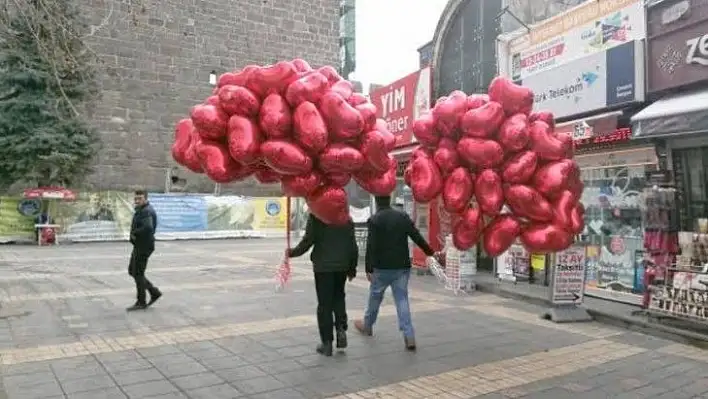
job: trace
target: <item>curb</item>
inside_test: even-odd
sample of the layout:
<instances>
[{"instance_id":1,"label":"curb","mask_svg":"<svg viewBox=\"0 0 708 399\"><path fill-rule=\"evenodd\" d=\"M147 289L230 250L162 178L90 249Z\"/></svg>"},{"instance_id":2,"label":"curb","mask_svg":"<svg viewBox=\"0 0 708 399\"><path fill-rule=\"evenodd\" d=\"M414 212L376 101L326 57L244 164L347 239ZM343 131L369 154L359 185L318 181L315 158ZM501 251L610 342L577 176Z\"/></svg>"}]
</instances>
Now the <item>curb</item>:
<instances>
[{"instance_id":1,"label":"curb","mask_svg":"<svg viewBox=\"0 0 708 399\"><path fill-rule=\"evenodd\" d=\"M670 340L684 344L698 347L702 349L708 349L708 335L683 329L672 327L667 325L622 315L612 313L585 307L586 310L593 318L597 322L661 338ZM522 301L536 305L546 307L550 306L549 301L543 298L523 293L498 288L494 283L478 283L476 285L478 291L494 294L506 298Z\"/></svg>"}]
</instances>

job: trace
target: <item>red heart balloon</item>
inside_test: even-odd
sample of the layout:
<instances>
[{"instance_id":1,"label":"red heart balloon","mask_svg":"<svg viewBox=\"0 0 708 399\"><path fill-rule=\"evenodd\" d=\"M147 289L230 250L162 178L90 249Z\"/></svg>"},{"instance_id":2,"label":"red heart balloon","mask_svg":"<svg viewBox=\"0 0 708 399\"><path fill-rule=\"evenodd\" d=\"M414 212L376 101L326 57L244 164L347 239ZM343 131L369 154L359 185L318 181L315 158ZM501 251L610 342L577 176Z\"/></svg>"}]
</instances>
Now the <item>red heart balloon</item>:
<instances>
[{"instance_id":1,"label":"red heart balloon","mask_svg":"<svg viewBox=\"0 0 708 399\"><path fill-rule=\"evenodd\" d=\"M322 116L316 106L310 102L302 102L294 111L293 119L295 138L298 143L304 150L313 155L319 154L328 145L328 128Z\"/></svg>"},{"instance_id":2,"label":"red heart balloon","mask_svg":"<svg viewBox=\"0 0 708 399\"><path fill-rule=\"evenodd\" d=\"M271 184L275 183L280 182L281 176L276 172L264 166L255 169L254 176L259 183L264 184Z\"/></svg>"},{"instance_id":3,"label":"red heart balloon","mask_svg":"<svg viewBox=\"0 0 708 399\"><path fill-rule=\"evenodd\" d=\"M459 250L465 251L471 248L479 241L483 228L483 223L480 211L475 208L468 208L461 216L454 225L452 234L453 244Z\"/></svg>"},{"instance_id":4,"label":"red heart balloon","mask_svg":"<svg viewBox=\"0 0 708 399\"><path fill-rule=\"evenodd\" d=\"M521 225L517 219L510 215L499 215L484 229L483 240L483 247L487 255L491 257L497 257L507 250L514 242L521 232Z\"/></svg>"},{"instance_id":5,"label":"red heart balloon","mask_svg":"<svg viewBox=\"0 0 708 399\"><path fill-rule=\"evenodd\" d=\"M533 224L525 229L521 234L521 240L524 245L530 252L542 254L542 253L559 252L569 247L572 243L572 238L571 233L565 230L561 227L554 224Z\"/></svg>"},{"instance_id":6,"label":"red heart balloon","mask_svg":"<svg viewBox=\"0 0 708 399\"><path fill-rule=\"evenodd\" d=\"M350 222L349 208L347 200L347 195L344 189L337 187L322 186L306 197L306 202L310 211L320 220L327 224L336 225L342 225Z\"/></svg>"},{"instance_id":7,"label":"red heart balloon","mask_svg":"<svg viewBox=\"0 0 708 399\"><path fill-rule=\"evenodd\" d=\"M317 189L322 183L322 177L317 171L311 171L311 172L298 176L283 176L281 180L281 187L285 195L292 197L306 197Z\"/></svg>"},{"instance_id":8,"label":"red heart balloon","mask_svg":"<svg viewBox=\"0 0 708 399\"><path fill-rule=\"evenodd\" d=\"M474 178L466 168L462 167L458 167L446 178L442 193L444 208L451 213L460 213L466 209L472 197L474 188Z\"/></svg>"},{"instance_id":9,"label":"red heart balloon","mask_svg":"<svg viewBox=\"0 0 708 399\"><path fill-rule=\"evenodd\" d=\"M469 165L475 167L482 169L487 168L491 168L501 164L504 159L504 152L500 144L493 140L488 140L476 138L464 137L458 141L457 151L461 159Z\"/></svg>"},{"instance_id":10,"label":"red heart balloon","mask_svg":"<svg viewBox=\"0 0 708 399\"><path fill-rule=\"evenodd\" d=\"M489 86L488 93L491 101L495 101L501 104L506 114L510 116L514 114L521 113L529 115L533 107L534 97L534 93L528 88L516 84L509 78L502 76L498 76L492 80Z\"/></svg>"},{"instance_id":11,"label":"red heart balloon","mask_svg":"<svg viewBox=\"0 0 708 399\"><path fill-rule=\"evenodd\" d=\"M530 114L528 120L529 123L533 123L533 122L538 120L544 122L549 126L551 130L555 130L555 119L553 113L549 111L539 111Z\"/></svg>"},{"instance_id":12,"label":"red heart balloon","mask_svg":"<svg viewBox=\"0 0 708 399\"><path fill-rule=\"evenodd\" d=\"M260 150L262 139L262 134L257 124L251 119L235 114L229 119L227 136L229 152L233 159L242 164L251 164L259 161L261 155Z\"/></svg>"},{"instance_id":13,"label":"red heart balloon","mask_svg":"<svg viewBox=\"0 0 708 399\"><path fill-rule=\"evenodd\" d=\"M502 179L505 183L516 184L523 184L528 182L533 176L535 171L536 171L538 159L536 154L531 151L524 151L513 156L512 158L505 162L502 168Z\"/></svg>"},{"instance_id":14,"label":"red heart balloon","mask_svg":"<svg viewBox=\"0 0 708 399\"><path fill-rule=\"evenodd\" d=\"M572 213L577 203L575 196L571 191L563 190L558 196L553 205L553 223L558 226L562 227L568 231L572 231L573 224L572 219Z\"/></svg>"},{"instance_id":15,"label":"red heart balloon","mask_svg":"<svg viewBox=\"0 0 708 399\"><path fill-rule=\"evenodd\" d=\"M206 175L213 181L219 183L229 183L235 181L241 180L251 175L254 171L252 166L240 164L232 159L225 144L207 141L201 141L197 146L196 151Z\"/></svg>"},{"instance_id":16,"label":"red heart balloon","mask_svg":"<svg viewBox=\"0 0 708 399\"><path fill-rule=\"evenodd\" d=\"M486 94L472 94L467 97L466 104L467 110L475 109L481 107L489 102L489 96Z\"/></svg>"},{"instance_id":17,"label":"red heart balloon","mask_svg":"<svg viewBox=\"0 0 708 399\"><path fill-rule=\"evenodd\" d=\"M220 140L225 136L229 117L219 106L207 104L193 106L190 114L192 122L197 130L200 134L202 139L207 140Z\"/></svg>"},{"instance_id":18,"label":"red heart balloon","mask_svg":"<svg viewBox=\"0 0 708 399\"><path fill-rule=\"evenodd\" d=\"M456 138L459 127L459 122L461 117L467 109L467 95L460 91L453 91L447 98L437 103L436 104L432 112L435 119L435 127L443 136L451 138Z\"/></svg>"},{"instance_id":19,"label":"red heart balloon","mask_svg":"<svg viewBox=\"0 0 708 399\"><path fill-rule=\"evenodd\" d=\"M319 156L319 163L320 167L325 173L340 172L352 173L357 171L363 167L365 160L361 152L355 148L345 144L339 143L329 145Z\"/></svg>"},{"instance_id":20,"label":"red heart balloon","mask_svg":"<svg viewBox=\"0 0 708 399\"><path fill-rule=\"evenodd\" d=\"M435 119L431 112L421 114L415 121L412 126L413 135L422 146L430 147L432 148L436 147L440 139L439 135L435 129Z\"/></svg>"},{"instance_id":21,"label":"red heart balloon","mask_svg":"<svg viewBox=\"0 0 708 399\"><path fill-rule=\"evenodd\" d=\"M383 174L378 176L364 173L360 173L354 176L355 181L367 192L374 195L389 195L396 189L396 168L393 167Z\"/></svg>"},{"instance_id":22,"label":"red heart balloon","mask_svg":"<svg viewBox=\"0 0 708 399\"><path fill-rule=\"evenodd\" d=\"M372 130L362 135L360 142L359 149L364 158L366 163L376 170L383 172L389 169L390 164L385 141L380 132L376 130Z\"/></svg>"},{"instance_id":23,"label":"red heart balloon","mask_svg":"<svg viewBox=\"0 0 708 399\"><path fill-rule=\"evenodd\" d=\"M396 145L396 139L394 135L389 130L385 120L379 118L376 120L375 129L380 133L384 140L386 150L389 152L394 150Z\"/></svg>"},{"instance_id":24,"label":"red heart balloon","mask_svg":"<svg viewBox=\"0 0 708 399\"><path fill-rule=\"evenodd\" d=\"M259 124L265 136L270 139L284 139L291 137L293 126L293 116L289 105L283 97L276 93L267 96L262 103L259 114Z\"/></svg>"},{"instance_id":25,"label":"red heart balloon","mask_svg":"<svg viewBox=\"0 0 708 399\"><path fill-rule=\"evenodd\" d=\"M227 85L220 88L218 92L221 107L229 116L234 115L240 115L249 118L253 118L257 116L261 106L260 102L257 96L247 88L233 85Z\"/></svg>"},{"instance_id":26,"label":"red heart balloon","mask_svg":"<svg viewBox=\"0 0 708 399\"><path fill-rule=\"evenodd\" d=\"M426 203L438 196L442 189L443 183L442 176L439 169L435 163L431 158L420 157L412 161L411 180L411 189L413 196L418 203Z\"/></svg>"},{"instance_id":27,"label":"red heart balloon","mask_svg":"<svg viewBox=\"0 0 708 399\"><path fill-rule=\"evenodd\" d=\"M195 130L191 119L182 119L177 124L175 128L174 141L171 147L171 154L174 160L181 165L185 165L186 154L192 141L192 135Z\"/></svg>"},{"instance_id":28,"label":"red heart balloon","mask_svg":"<svg viewBox=\"0 0 708 399\"><path fill-rule=\"evenodd\" d=\"M549 198L554 198L563 190L569 188L569 180L578 178L579 170L575 161L565 159L560 161L551 162L543 166L537 170L533 178L533 185L540 193Z\"/></svg>"},{"instance_id":29,"label":"red heart balloon","mask_svg":"<svg viewBox=\"0 0 708 399\"><path fill-rule=\"evenodd\" d=\"M313 160L306 154L304 150L295 144L284 140L267 140L261 146L261 153L266 164L272 169L283 175L300 175L310 172L313 168Z\"/></svg>"},{"instance_id":30,"label":"red heart balloon","mask_svg":"<svg viewBox=\"0 0 708 399\"><path fill-rule=\"evenodd\" d=\"M333 173L328 173L324 175L325 180L325 184L334 187L345 187L351 180L351 174L343 172L331 172Z\"/></svg>"},{"instance_id":31,"label":"red heart balloon","mask_svg":"<svg viewBox=\"0 0 708 399\"><path fill-rule=\"evenodd\" d=\"M528 130L527 116L524 114L515 114L504 121L499 131L498 140L506 151L517 152L526 148L529 142L530 138Z\"/></svg>"},{"instance_id":32,"label":"red heart balloon","mask_svg":"<svg viewBox=\"0 0 708 399\"><path fill-rule=\"evenodd\" d=\"M331 141L350 141L359 137L365 128L364 120L359 112L353 107L341 96L334 92L330 91L323 96L319 103L319 109L327 124Z\"/></svg>"},{"instance_id":33,"label":"red heart balloon","mask_svg":"<svg viewBox=\"0 0 708 399\"><path fill-rule=\"evenodd\" d=\"M553 134L549 126L544 122L538 120L530 124L529 130L530 144L530 149L537 153L540 159L553 161L562 159L566 157L572 149L572 142L560 139Z\"/></svg>"},{"instance_id":34,"label":"red heart balloon","mask_svg":"<svg viewBox=\"0 0 708 399\"><path fill-rule=\"evenodd\" d=\"M377 117L376 119L377 109L374 104L368 102L366 103L355 106L355 109L361 114L364 121L364 131L368 131L375 128Z\"/></svg>"},{"instance_id":35,"label":"red heart balloon","mask_svg":"<svg viewBox=\"0 0 708 399\"><path fill-rule=\"evenodd\" d=\"M430 149L426 148L422 146L417 146L412 152L411 157L411 161L412 161L420 157L422 157L433 158L434 154L434 152Z\"/></svg>"},{"instance_id":36,"label":"red heart balloon","mask_svg":"<svg viewBox=\"0 0 708 399\"><path fill-rule=\"evenodd\" d=\"M501 210L504 203L504 197L501 178L494 170L487 169L480 172L475 181L474 192L478 204L483 213L490 216L497 216Z\"/></svg>"},{"instance_id":37,"label":"red heart balloon","mask_svg":"<svg viewBox=\"0 0 708 399\"><path fill-rule=\"evenodd\" d=\"M585 227L584 215L585 211L582 203L577 203L571 212L571 217L570 232L574 235L581 234Z\"/></svg>"},{"instance_id":38,"label":"red heart balloon","mask_svg":"<svg viewBox=\"0 0 708 399\"><path fill-rule=\"evenodd\" d=\"M553 209L548 201L534 189L528 186L522 185L511 185L505 189L505 197L507 205L511 208L515 215L523 218L527 218L534 221L545 222L552 220L553 216Z\"/></svg>"},{"instance_id":39,"label":"red heart balloon","mask_svg":"<svg viewBox=\"0 0 708 399\"><path fill-rule=\"evenodd\" d=\"M502 106L496 102L489 102L479 107L469 110L464 113L460 120L460 128L464 136L479 138L489 138L497 131L504 121L505 115Z\"/></svg>"},{"instance_id":40,"label":"red heart balloon","mask_svg":"<svg viewBox=\"0 0 708 399\"><path fill-rule=\"evenodd\" d=\"M451 171L460 165L460 161L456 149L456 142L448 138L442 138L439 143L438 147L435 151L433 158L440 170L443 176L447 176Z\"/></svg>"}]
</instances>

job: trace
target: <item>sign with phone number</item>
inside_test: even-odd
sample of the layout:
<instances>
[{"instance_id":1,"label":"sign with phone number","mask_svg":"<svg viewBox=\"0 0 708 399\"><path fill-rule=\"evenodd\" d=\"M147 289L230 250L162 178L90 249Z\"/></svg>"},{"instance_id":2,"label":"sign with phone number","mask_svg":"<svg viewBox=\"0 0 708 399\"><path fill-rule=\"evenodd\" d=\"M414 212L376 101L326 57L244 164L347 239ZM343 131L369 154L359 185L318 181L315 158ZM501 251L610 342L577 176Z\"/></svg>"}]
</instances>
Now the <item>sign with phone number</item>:
<instances>
[{"instance_id":1,"label":"sign with phone number","mask_svg":"<svg viewBox=\"0 0 708 399\"><path fill-rule=\"evenodd\" d=\"M563 251L556 253L554 261L551 295L551 303L558 305L578 305L583 302L585 281L586 257L585 248L581 246L572 246Z\"/></svg>"}]
</instances>

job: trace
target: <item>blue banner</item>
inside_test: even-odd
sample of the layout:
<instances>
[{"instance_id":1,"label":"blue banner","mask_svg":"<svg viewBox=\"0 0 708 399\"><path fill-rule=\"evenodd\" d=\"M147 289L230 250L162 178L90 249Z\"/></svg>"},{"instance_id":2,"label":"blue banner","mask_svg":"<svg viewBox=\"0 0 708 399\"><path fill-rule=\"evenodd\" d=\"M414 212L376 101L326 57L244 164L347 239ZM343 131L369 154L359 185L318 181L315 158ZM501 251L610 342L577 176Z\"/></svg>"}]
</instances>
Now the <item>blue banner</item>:
<instances>
[{"instance_id":1,"label":"blue banner","mask_svg":"<svg viewBox=\"0 0 708 399\"><path fill-rule=\"evenodd\" d=\"M635 42L629 42L607 50L606 55L607 82L606 85L606 106L618 105L635 101Z\"/></svg>"},{"instance_id":2,"label":"blue banner","mask_svg":"<svg viewBox=\"0 0 708 399\"><path fill-rule=\"evenodd\" d=\"M181 195L159 194L149 194L149 200L155 210L158 217L158 225L156 233L165 233L188 232L206 231L208 228L208 207L206 199L201 195Z\"/></svg>"}]
</instances>

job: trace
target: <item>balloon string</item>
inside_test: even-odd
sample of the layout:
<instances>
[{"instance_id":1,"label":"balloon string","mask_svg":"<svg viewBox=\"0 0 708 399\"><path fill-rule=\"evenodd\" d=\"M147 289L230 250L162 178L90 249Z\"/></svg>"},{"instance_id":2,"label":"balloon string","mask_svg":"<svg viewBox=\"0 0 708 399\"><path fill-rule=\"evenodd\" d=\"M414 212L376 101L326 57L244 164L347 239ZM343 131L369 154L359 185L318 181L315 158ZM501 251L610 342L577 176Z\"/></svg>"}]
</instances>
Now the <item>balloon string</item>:
<instances>
[{"instance_id":1,"label":"balloon string","mask_svg":"<svg viewBox=\"0 0 708 399\"><path fill-rule=\"evenodd\" d=\"M291 228L291 197L286 197L286 247L288 251L289 252L291 248L291 238L290 234Z\"/></svg>"}]
</instances>

